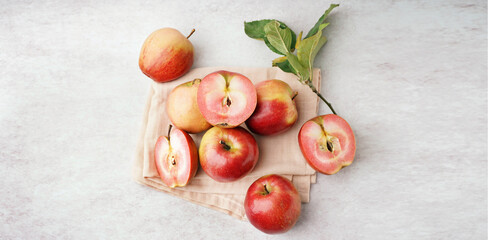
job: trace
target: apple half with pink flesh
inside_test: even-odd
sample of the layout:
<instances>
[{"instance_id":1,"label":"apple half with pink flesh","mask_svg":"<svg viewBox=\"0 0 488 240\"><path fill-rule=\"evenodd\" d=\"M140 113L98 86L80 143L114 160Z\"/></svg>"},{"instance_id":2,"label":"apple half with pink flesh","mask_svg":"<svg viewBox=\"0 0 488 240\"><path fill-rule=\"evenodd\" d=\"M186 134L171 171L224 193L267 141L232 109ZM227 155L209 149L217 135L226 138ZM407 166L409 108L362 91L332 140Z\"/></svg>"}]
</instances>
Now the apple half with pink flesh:
<instances>
[{"instance_id":1,"label":"apple half with pink flesh","mask_svg":"<svg viewBox=\"0 0 488 240\"><path fill-rule=\"evenodd\" d=\"M312 168L324 174L335 174L342 168L350 165L354 160L356 148L355 138L352 130L349 124L342 118L334 114L329 114L327 115L318 116L304 123L300 130L298 137L299 144L302 154Z\"/></svg>"},{"instance_id":2,"label":"apple half with pink flesh","mask_svg":"<svg viewBox=\"0 0 488 240\"><path fill-rule=\"evenodd\" d=\"M195 175L198 167L198 154L196 146L193 140L189 134L179 129L170 127L168 132L168 136L163 136L159 137L155 145L154 156L156 167L162 181L166 185L171 188L184 186L188 184Z\"/></svg>"},{"instance_id":3,"label":"apple half with pink flesh","mask_svg":"<svg viewBox=\"0 0 488 240\"><path fill-rule=\"evenodd\" d=\"M213 127L205 133L201 140L199 151L200 164L203 170L213 179L220 182L228 182L237 180L243 177L250 172L255 166L259 157L259 151L257 143L252 135L245 129L241 127L231 128L225 128Z\"/></svg>"},{"instance_id":4,"label":"apple half with pink flesh","mask_svg":"<svg viewBox=\"0 0 488 240\"><path fill-rule=\"evenodd\" d=\"M243 75L238 73L226 71L218 71L209 74L203 78L198 89L197 100L199 109L203 116L211 125L226 128L232 128L241 124L249 118L256 108L257 100L257 95L255 87L249 79Z\"/></svg>"},{"instance_id":5,"label":"apple half with pink flesh","mask_svg":"<svg viewBox=\"0 0 488 240\"><path fill-rule=\"evenodd\" d=\"M244 205L246 215L252 225L263 232L269 234L275 234L287 232L289 230L296 224L301 212L301 203L299 194L290 180L278 175L273 174L264 176L255 181L249 188L246 195Z\"/></svg>"},{"instance_id":6,"label":"apple half with pink flesh","mask_svg":"<svg viewBox=\"0 0 488 240\"><path fill-rule=\"evenodd\" d=\"M257 105L255 110L251 117L245 122L250 131L262 135L271 135L278 134L287 130L295 123L298 117L298 113L294 99L297 95L286 82L274 79L261 82L256 85L257 97Z\"/></svg>"}]
</instances>

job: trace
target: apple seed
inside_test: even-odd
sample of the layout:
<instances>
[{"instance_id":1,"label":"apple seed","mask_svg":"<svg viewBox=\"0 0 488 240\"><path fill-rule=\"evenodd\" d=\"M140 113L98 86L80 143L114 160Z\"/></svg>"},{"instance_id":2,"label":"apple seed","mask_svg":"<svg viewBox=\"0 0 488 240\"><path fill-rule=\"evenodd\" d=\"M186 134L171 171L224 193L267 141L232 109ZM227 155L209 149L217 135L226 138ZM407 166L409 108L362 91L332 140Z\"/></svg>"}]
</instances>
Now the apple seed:
<instances>
[{"instance_id":1,"label":"apple seed","mask_svg":"<svg viewBox=\"0 0 488 240\"><path fill-rule=\"evenodd\" d=\"M333 145L331 141L329 140L327 140L327 149L331 152L333 152Z\"/></svg>"}]
</instances>

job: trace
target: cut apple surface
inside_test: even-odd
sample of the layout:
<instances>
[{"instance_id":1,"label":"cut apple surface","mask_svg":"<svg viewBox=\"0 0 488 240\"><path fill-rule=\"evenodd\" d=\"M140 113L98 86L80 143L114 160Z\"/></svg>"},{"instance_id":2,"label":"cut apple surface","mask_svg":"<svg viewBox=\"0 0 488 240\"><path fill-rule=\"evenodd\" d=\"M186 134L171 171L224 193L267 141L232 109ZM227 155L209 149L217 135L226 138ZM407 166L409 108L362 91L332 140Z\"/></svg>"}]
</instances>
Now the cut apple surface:
<instances>
[{"instance_id":1,"label":"cut apple surface","mask_svg":"<svg viewBox=\"0 0 488 240\"><path fill-rule=\"evenodd\" d=\"M187 185L191 179L196 173L198 166L198 154L196 146L190 135L180 129L174 128L170 129L169 136L163 136L159 137L155 145L154 156L157 169L163 183L172 188Z\"/></svg>"},{"instance_id":2,"label":"cut apple surface","mask_svg":"<svg viewBox=\"0 0 488 240\"><path fill-rule=\"evenodd\" d=\"M239 125L249 118L255 109L257 102L257 95L255 87L249 79L243 75L238 73L225 71L217 71L205 76L202 80L198 89L197 100L199 109L203 116L211 125L226 128L231 128Z\"/></svg>"},{"instance_id":3,"label":"cut apple surface","mask_svg":"<svg viewBox=\"0 0 488 240\"><path fill-rule=\"evenodd\" d=\"M206 132L202 138L199 149L199 156L202 169L213 179L220 182L228 182L237 180L243 177L247 174L252 171L258 160L259 155L259 151L257 143L252 135L248 131L241 127L233 128L225 128L213 127Z\"/></svg>"},{"instance_id":4,"label":"cut apple surface","mask_svg":"<svg viewBox=\"0 0 488 240\"><path fill-rule=\"evenodd\" d=\"M306 122L300 130L298 138L300 148L304 157L312 168L324 174L333 174L337 172L342 168L351 164L354 160L356 147L355 138L352 129L346 121L340 117L334 114L329 114L316 117Z\"/></svg>"}]
</instances>

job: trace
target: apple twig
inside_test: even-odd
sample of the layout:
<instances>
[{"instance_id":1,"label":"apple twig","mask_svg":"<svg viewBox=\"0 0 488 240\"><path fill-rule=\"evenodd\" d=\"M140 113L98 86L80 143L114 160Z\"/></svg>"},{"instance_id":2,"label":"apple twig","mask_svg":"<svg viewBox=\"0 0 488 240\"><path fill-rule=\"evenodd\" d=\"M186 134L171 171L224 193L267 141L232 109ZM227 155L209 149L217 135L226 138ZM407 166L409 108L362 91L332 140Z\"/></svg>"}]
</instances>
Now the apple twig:
<instances>
[{"instance_id":1,"label":"apple twig","mask_svg":"<svg viewBox=\"0 0 488 240\"><path fill-rule=\"evenodd\" d=\"M312 83L313 67L314 60L317 54L327 41L327 39L323 34L323 29L330 24L325 20L329 14L339 4L331 4L329 7L310 30L303 40L301 31L298 37L287 25L280 21L271 19L267 19L249 22L244 22L244 30L247 36L256 39L263 40L270 50L282 56L272 61L272 66L276 66L285 72L295 74L300 82L308 85L315 94L329 107L333 114L337 115L331 104L320 94Z\"/></svg>"},{"instance_id":2,"label":"apple twig","mask_svg":"<svg viewBox=\"0 0 488 240\"><path fill-rule=\"evenodd\" d=\"M314 85L313 85L311 81L310 80L307 84L316 95L329 107L333 114L337 115L337 114L330 103L322 96L320 92L318 92Z\"/></svg>"}]
</instances>

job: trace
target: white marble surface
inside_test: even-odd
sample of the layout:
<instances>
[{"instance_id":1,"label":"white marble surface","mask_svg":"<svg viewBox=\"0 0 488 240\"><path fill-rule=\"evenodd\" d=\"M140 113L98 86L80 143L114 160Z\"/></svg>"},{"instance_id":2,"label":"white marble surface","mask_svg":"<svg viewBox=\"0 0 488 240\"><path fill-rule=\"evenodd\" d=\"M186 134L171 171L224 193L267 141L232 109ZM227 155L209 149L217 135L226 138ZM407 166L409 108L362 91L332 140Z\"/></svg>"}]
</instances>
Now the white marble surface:
<instances>
[{"instance_id":1,"label":"white marble surface","mask_svg":"<svg viewBox=\"0 0 488 240\"><path fill-rule=\"evenodd\" d=\"M325 1L192 1L25 1L2 1L0 9L0 234L0 239L230 239L236 238L259 239L487 239L487 1L343 1L330 18L331 25L324 31L330 40L317 57L316 65L323 70L322 90L341 116L348 120L355 132L358 146L356 161L349 167L332 176L320 175L311 192L311 202L303 205L303 212L297 225L285 235L268 236L253 228L250 224L139 185L131 180L130 171L147 88L150 80L141 73L137 65L139 50L146 36L157 28L169 26L188 32L193 28L198 29L191 38L196 50L195 66L269 66L275 55L260 42L247 38L243 31L243 21L277 17L296 31L309 29L331 2ZM320 114L330 111L321 103Z\"/></svg>"}]
</instances>

